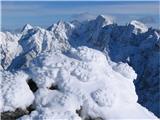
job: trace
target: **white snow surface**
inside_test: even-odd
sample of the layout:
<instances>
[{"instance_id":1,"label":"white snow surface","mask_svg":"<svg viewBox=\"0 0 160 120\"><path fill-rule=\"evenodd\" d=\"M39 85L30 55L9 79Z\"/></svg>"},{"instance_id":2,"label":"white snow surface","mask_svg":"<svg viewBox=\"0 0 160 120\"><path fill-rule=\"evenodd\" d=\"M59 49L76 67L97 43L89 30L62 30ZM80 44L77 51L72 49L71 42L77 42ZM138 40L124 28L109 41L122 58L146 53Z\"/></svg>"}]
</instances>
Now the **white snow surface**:
<instances>
[{"instance_id":1,"label":"white snow surface","mask_svg":"<svg viewBox=\"0 0 160 120\"><path fill-rule=\"evenodd\" d=\"M139 74L144 72L147 77L147 72L154 76L158 75L157 70L158 65L157 60L159 54L157 50L159 46L159 33L148 29L145 25L137 21L132 21L128 26L118 26L101 14L96 19L83 22L82 23L77 21L72 23L60 21L56 24L54 24L47 29L36 27L26 24L21 33L22 34L0 33L1 41L0 40L1 61L0 72L1 76L0 83L1 88L0 99L0 112L13 111L18 108L25 109L32 104L36 108L29 115L25 115L19 118L21 120L57 120L61 119L70 120L78 120L88 118L102 118L103 120L118 119L158 119L155 115L142 106L137 102L138 98L135 91L135 86L133 82L137 77L137 70ZM28 79L32 79L39 88L36 92L31 91L27 82ZM155 92L156 95L153 101L157 101L158 92ZM152 80L149 76L146 82L151 83ZM146 65L147 70L142 70L145 63ZM137 69L136 73L133 69L133 65ZM131 60L132 66L128 66ZM152 50L153 55L148 52ZM157 84L157 77L154 83ZM148 55L151 59L146 59ZM76 112L80 110L80 115ZM151 34L149 38L147 34ZM147 96L147 100L151 97ZM147 92L144 96L146 97ZM153 104L157 105L158 103Z\"/></svg>"},{"instance_id":2,"label":"white snow surface","mask_svg":"<svg viewBox=\"0 0 160 120\"><path fill-rule=\"evenodd\" d=\"M21 32L24 33L25 33L29 30L33 29L33 28L30 24L26 24L23 28Z\"/></svg>"},{"instance_id":3,"label":"white snow surface","mask_svg":"<svg viewBox=\"0 0 160 120\"><path fill-rule=\"evenodd\" d=\"M136 76L134 71L129 67L125 64L126 69L123 69L123 73L127 73L128 70L135 77L126 77L120 73L113 70L111 66L107 61L104 54L96 50L90 48L84 47L80 47L76 49L72 48L66 53L57 52L53 52L48 54L42 54L33 61L30 66L30 72L31 76L39 88L35 95L35 100L36 110L31 113L30 115L26 115L20 118L22 120L34 119L32 120L41 119L66 119L73 120L85 118L90 115L92 118L115 119L120 118L118 119L132 118L130 119L147 118L157 118L146 109L141 106L137 103L137 96L135 92L135 88L133 82L133 80ZM76 115L76 110L79 110L81 107L84 114L80 116ZM52 86L57 86L59 90L52 90L48 89Z\"/></svg>"},{"instance_id":4,"label":"white snow surface","mask_svg":"<svg viewBox=\"0 0 160 120\"><path fill-rule=\"evenodd\" d=\"M7 68L11 63L14 58L19 55L22 50L22 48L18 43L18 41L21 35L19 34L12 34L8 32L2 33L4 32L0 32L0 50L1 54L0 58L2 67L5 69L7 69Z\"/></svg>"},{"instance_id":5,"label":"white snow surface","mask_svg":"<svg viewBox=\"0 0 160 120\"><path fill-rule=\"evenodd\" d=\"M24 71L20 71L18 72L13 74L9 72L5 71L1 71L0 73L1 75L0 83L1 89L1 95L2 95L0 99L0 112L9 111L13 111L18 108L27 109L25 108L31 104L32 104L33 100L34 100L34 96L28 85L26 80L28 79L28 75L23 72Z\"/></svg>"},{"instance_id":6,"label":"white snow surface","mask_svg":"<svg viewBox=\"0 0 160 120\"><path fill-rule=\"evenodd\" d=\"M134 20L133 20L129 23L132 25L138 30L140 30L140 33L144 33L148 31L148 27L142 23L138 21Z\"/></svg>"}]
</instances>

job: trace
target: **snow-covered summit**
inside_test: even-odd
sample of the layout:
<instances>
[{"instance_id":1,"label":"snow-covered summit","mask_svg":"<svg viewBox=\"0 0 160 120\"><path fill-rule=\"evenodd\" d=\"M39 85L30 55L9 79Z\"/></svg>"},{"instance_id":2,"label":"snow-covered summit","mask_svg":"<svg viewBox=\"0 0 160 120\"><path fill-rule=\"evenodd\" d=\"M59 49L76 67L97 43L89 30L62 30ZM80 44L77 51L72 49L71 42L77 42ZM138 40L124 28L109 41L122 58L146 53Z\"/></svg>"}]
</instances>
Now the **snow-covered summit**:
<instances>
[{"instance_id":1,"label":"snow-covered summit","mask_svg":"<svg viewBox=\"0 0 160 120\"><path fill-rule=\"evenodd\" d=\"M22 29L21 32L24 33L33 28L30 24L26 24Z\"/></svg>"},{"instance_id":2,"label":"snow-covered summit","mask_svg":"<svg viewBox=\"0 0 160 120\"><path fill-rule=\"evenodd\" d=\"M133 25L137 31L138 30L140 33L144 33L148 31L148 27L142 23L138 21L134 20L130 22L130 25Z\"/></svg>"},{"instance_id":3,"label":"snow-covered summit","mask_svg":"<svg viewBox=\"0 0 160 120\"><path fill-rule=\"evenodd\" d=\"M106 25L113 24L113 19L111 17L102 15L98 15L100 16L97 16L96 20L98 23L96 24L100 23L103 23L102 27L104 27Z\"/></svg>"},{"instance_id":4,"label":"snow-covered summit","mask_svg":"<svg viewBox=\"0 0 160 120\"><path fill-rule=\"evenodd\" d=\"M0 56L1 63L1 67L2 65L3 69L7 69L12 62L12 61L15 57L19 55L22 50L22 47L19 45L18 40L20 39L21 35L19 34L12 34L9 32L0 32L0 46L1 58Z\"/></svg>"},{"instance_id":5,"label":"snow-covered summit","mask_svg":"<svg viewBox=\"0 0 160 120\"><path fill-rule=\"evenodd\" d=\"M54 24L47 28L49 29L46 30L52 31L55 35L56 37L60 37L62 39L68 39L68 38L71 34L72 30L74 29L74 25L68 22L60 21L58 21L57 24Z\"/></svg>"}]
</instances>

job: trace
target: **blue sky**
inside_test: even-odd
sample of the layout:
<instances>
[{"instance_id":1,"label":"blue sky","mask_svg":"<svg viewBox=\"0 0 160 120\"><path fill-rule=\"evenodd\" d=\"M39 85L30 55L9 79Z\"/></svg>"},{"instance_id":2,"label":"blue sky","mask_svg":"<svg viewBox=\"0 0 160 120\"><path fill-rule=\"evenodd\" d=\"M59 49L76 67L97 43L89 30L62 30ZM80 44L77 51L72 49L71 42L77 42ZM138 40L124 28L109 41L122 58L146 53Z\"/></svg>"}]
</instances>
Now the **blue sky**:
<instances>
[{"instance_id":1,"label":"blue sky","mask_svg":"<svg viewBox=\"0 0 160 120\"><path fill-rule=\"evenodd\" d=\"M87 18L93 18L98 15L101 14L108 16L111 16L114 20L120 24L124 24L128 22L132 19L136 19L141 20L147 24L151 26L158 27L159 17L159 2L157 1L146 1L140 2L136 1L132 2L123 1L107 1L95 2L91 1L85 2L80 1L76 2L72 1L68 2L63 1L59 2L53 1L46 1L48 2L42 1L37 2L35 1L18 1L3 1L2 4L2 16L2 28L9 29L17 29L23 27L24 24L29 23L34 26L48 27L50 25L58 21L59 20L63 20L70 21L73 19L79 19L85 16Z\"/></svg>"}]
</instances>

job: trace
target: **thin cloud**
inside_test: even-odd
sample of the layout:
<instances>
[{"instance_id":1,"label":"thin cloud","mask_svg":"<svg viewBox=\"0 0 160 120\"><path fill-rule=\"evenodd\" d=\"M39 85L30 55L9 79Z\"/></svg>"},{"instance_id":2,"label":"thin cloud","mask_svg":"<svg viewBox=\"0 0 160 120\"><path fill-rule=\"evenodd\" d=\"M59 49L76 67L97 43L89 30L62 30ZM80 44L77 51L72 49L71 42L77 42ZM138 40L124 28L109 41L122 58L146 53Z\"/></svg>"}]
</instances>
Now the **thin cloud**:
<instances>
[{"instance_id":1,"label":"thin cloud","mask_svg":"<svg viewBox=\"0 0 160 120\"><path fill-rule=\"evenodd\" d=\"M81 22L83 21L95 19L99 14L93 14L86 12L78 14L76 14L72 15L70 19L73 20L77 20ZM103 14L106 18L112 20L110 21L115 21L115 17Z\"/></svg>"},{"instance_id":2,"label":"thin cloud","mask_svg":"<svg viewBox=\"0 0 160 120\"><path fill-rule=\"evenodd\" d=\"M125 23L127 19L126 17L124 21L124 15L128 17L134 15L151 15L158 16L159 12L159 7L158 2L107 2L82 2L84 3L78 2L47 2L34 2L28 2L24 1L26 2L2 2L2 27L16 27L19 25L25 24L26 21L28 21L32 24L42 25L47 24L58 21L59 19L68 20L70 16L78 18L78 14L80 20L80 14L85 13L81 19L90 19L94 18L98 15L100 14L114 16L118 18L117 15L122 16L122 18L118 19L117 18L117 22L125 21ZM85 14L88 13L90 14Z\"/></svg>"}]
</instances>

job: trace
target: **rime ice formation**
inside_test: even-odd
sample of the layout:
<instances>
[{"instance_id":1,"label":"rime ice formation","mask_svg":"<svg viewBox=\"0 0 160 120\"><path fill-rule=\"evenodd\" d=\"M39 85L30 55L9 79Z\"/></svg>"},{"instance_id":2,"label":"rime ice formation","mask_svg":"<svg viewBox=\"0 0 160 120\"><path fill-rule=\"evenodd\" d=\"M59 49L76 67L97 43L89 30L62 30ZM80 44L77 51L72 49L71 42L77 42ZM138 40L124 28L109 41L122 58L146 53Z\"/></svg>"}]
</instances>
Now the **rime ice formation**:
<instances>
[{"instance_id":1,"label":"rime ice formation","mask_svg":"<svg viewBox=\"0 0 160 120\"><path fill-rule=\"evenodd\" d=\"M32 104L33 100L34 100L34 96L28 85L26 80L28 79L28 75L21 71L18 72L13 74L9 72L5 71L4 71L0 73L2 74L0 83L1 89L1 94L2 96L0 101L1 107L0 111L2 112L5 111L13 111L17 108L21 108L24 109L31 104Z\"/></svg>"},{"instance_id":2,"label":"rime ice formation","mask_svg":"<svg viewBox=\"0 0 160 120\"><path fill-rule=\"evenodd\" d=\"M16 110L17 108L26 109L31 105L34 107L30 114L19 117L20 120L55 119L67 119L71 120L86 119L95 119L97 118L106 120L109 119L156 119L159 114L159 63L160 36L159 31L151 28L147 28L144 24L134 20L129 23L128 25L122 26L115 24L110 20L100 14L96 19L81 22L77 21L67 22L60 21L45 29L38 27L33 27L29 24L25 25L21 33L15 34L0 32L1 40L1 64L0 68L2 76L1 85L0 108L1 112L12 111ZM31 91L34 83L39 88L35 91ZM26 83L31 79L33 83Z\"/></svg>"},{"instance_id":3,"label":"rime ice formation","mask_svg":"<svg viewBox=\"0 0 160 120\"><path fill-rule=\"evenodd\" d=\"M98 51L84 47L80 47L76 49L73 48L65 54L55 52L47 54L43 54L37 57L31 64L30 68L32 77L36 84L38 85L39 89L35 94L35 103L37 110L32 113L28 116L22 117L21 119L55 119L79 119L82 117L86 118L88 116L95 118L101 117L102 119L125 118L154 118L154 115L150 113L142 107L137 103L137 96L135 92L134 84L130 78L125 77L112 69L112 68L107 62L105 55ZM86 114L82 114L79 118L76 114L76 110L80 109L82 106L82 111ZM48 90L52 85L57 86L59 90ZM134 74L133 78L136 78L136 75L132 69L128 67L130 74ZM125 108L124 106L130 106ZM130 113L127 112L130 111Z\"/></svg>"}]
</instances>

